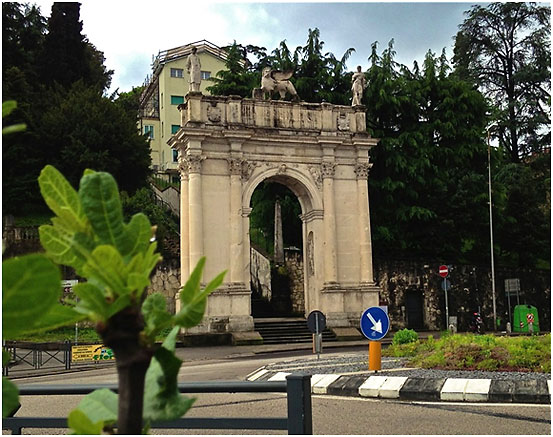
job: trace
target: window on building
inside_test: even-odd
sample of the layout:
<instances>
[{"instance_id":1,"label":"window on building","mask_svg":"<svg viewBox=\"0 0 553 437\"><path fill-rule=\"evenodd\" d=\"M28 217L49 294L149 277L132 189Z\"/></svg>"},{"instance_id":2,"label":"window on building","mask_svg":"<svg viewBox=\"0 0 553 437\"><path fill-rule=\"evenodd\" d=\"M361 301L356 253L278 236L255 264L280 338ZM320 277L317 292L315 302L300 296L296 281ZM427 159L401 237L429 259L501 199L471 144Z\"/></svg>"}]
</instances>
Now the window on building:
<instances>
[{"instance_id":1,"label":"window on building","mask_svg":"<svg viewBox=\"0 0 553 437\"><path fill-rule=\"evenodd\" d=\"M143 126L144 130L144 134L148 135L149 140L150 139L154 139L154 126L152 125L145 125Z\"/></svg>"},{"instance_id":2,"label":"window on building","mask_svg":"<svg viewBox=\"0 0 553 437\"><path fill-rule=\"evenodd\" d=\"M183 69L176 68L172 68L171 67L170 72L171 77L179 78L183 78Z\"/></svg>"},{"instance_id":3,"label":"window on building","mask_svg":"<svg viewBox=\"0 0 553 437\"><path fill-rule=\"evenodd\" d=\"M172 95L171 98L171 103L172 105L176 105L183 104L184 102L184 96L176 96Z\"/></svg>"},{"instance_id":4,"label":"window on building","mask_svg":"<svg viewBox=\"0 0 553 437\"><path fill-rule=\"evenodd\" d=\"M171 132L173 135L176 134L180 127L179 125L171 125Z\"/></svg>"},{"instance_id":5,"label":"window on building","mask_svg":"<svg viewBox=\"0 0 553 437\"><path fill-rule=\"evenodd\" d=\"M172 152L173 161L174 163L178 162L178 151L173 149Z\"/></svg>"},{"instance_id":6,"label":"window on building","mask_svg":"<svg viewBox=\"0 0 553 437\"><path fill-rule=\"evenodd\" d=\"M163 139L164 135L164 123L162 120L161 127L161 136Z\"/></svg>"},{"instance_id":7,"label":"window on building","mask_svg":"<svg viewBox=\"0 0 553 437\"><path fill-rule=\"evenodd\" d=\"M163 109L163 101L164 103L163 93L161 93L160 103L161 105L161 109Z\"/></svg>"},{"instance_id":8,"label":"window on building","mask_svg":"<svg viewBox=\"0 0 553 437\"><path fill-rule=\"evenodd\" d=\"M211 76L211 72L209 71L201 71L201 79L204 80L209 79Z\"/></svg>"}]
</instances>

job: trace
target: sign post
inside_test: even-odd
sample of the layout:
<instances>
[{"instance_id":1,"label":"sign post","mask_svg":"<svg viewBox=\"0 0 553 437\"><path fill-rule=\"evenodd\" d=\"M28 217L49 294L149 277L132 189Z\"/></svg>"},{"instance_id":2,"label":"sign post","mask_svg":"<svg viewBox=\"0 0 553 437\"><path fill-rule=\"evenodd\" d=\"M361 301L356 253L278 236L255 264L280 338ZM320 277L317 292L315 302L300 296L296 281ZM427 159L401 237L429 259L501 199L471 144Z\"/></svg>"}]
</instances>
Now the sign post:
<instances>
[{"instance_id":1,"label":"sign post","mask_svg":"<svg viewBox=\"0 0 553 437\"><path fill-rule=\"evenodd\" d=\"M381 371L381 345L380 341L388 332L390 325L389 317L386 312L379 307L371 307L363 312L360 322L360 327L363 334L369 340L369 370Z\"/></svg>"},{"instance_id":2,"label":"sign post","mask_svg":"<svg viewBox=\"0 0 553 437\"><path fill-rule=\"evenodd\" d=\"M313 333L314 351L317 355L318 360L320 358L320 354L322 351L322 333L326 327L326 317L321 311L315 310L308 315L307 322L308 329Z\"/></svg>"},{"instance_id":3,"label":"sign post","mask_svg":"<svg viewBox=\"0 0 553 437\"><path fill-rule=\"evenodd\" d=\"M442 264L439 268L439 274L443 279L443 283L442 287L444 290L445 294L445 298L446 320L446 329L448 329L449 319L448 298L448 292L447 294L448 288L447 279L446 279L449 273L449 271L448 266Z\"/></svg>"}]
</instances>

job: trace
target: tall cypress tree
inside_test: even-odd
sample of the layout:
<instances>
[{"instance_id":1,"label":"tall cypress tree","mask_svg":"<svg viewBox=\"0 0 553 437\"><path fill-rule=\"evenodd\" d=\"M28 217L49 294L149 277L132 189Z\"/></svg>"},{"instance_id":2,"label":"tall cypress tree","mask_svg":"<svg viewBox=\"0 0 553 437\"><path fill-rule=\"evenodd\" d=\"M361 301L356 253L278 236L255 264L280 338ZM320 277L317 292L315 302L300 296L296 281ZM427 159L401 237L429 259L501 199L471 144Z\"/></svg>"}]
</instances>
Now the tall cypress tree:
<instances>
[{"instance_id":1,"label":"tall cypress tree","mask_svg":"<svg viewBox=\"0 0 553 437\"><path fill-rule=\"evenodd\" d=\"M45 39L41 62L41 71L44 83L50 85L57 83L67 88L78 80L82 80L86 86L96 86L101 92L110 84L112 71L107 71L103 65L104 59L103 54L90 44L82 33L83 24L80 20L80 3L61 3L56 2L52 5L51 15L48 21L48 33Z\"/></svg>"}]
</instances>

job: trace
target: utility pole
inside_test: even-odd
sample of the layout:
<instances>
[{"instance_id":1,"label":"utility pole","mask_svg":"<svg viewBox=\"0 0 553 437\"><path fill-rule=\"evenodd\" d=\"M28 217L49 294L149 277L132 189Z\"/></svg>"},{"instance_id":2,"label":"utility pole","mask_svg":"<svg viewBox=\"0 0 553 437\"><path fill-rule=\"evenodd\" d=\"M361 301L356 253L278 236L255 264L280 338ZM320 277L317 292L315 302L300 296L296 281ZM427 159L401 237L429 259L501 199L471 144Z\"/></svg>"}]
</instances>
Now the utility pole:
<instances>
[{"instance_id":1,"label":"utility pole","mask_svg":"<svg viewBox=\"0 0 553 437\"><path fill-rule=\"evenodd\" d=\"M490 130L494 125L487 127L488 158L488 172L489 194L489 211L490 233L490 245L491 267L491 279L492 293L493 315L493 321L494 331L498 330L497 329L496 298L495 293L495 279L494 256L493 229L492 206L491 164Z\"/></svg>"}]
</instances>

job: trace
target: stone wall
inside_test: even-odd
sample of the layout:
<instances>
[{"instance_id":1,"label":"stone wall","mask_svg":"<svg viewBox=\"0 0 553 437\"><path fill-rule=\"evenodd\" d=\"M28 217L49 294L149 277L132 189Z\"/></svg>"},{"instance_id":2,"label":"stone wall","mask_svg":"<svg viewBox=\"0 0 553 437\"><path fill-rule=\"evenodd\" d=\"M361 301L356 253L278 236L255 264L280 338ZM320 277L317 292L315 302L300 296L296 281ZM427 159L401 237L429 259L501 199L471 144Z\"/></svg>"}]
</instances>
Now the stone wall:
<instances>
[{"instance_id":1,"label":"stone wall","mask_svg":"<svg viewBox=\"0 0 553 437\"><path fill-rule=\"evenodd\" d=\"M163 261L157 268L151 279L151 284L148 288L148 294L156 292L160 293L165 296L167 303L167 308L170 313L175 313L175 298L180 287L180 268L178 260L173 260L169 261Z\"/></svg>"},{"instance_id":2,"label":"stone wall","mask_svg":"<svg viewBox=\"0 0 553 437\"><path fill-rule=\"evenodd\" d=\"M250 275L252 287L264 298L268 301L270 301L272 296L271 283L271 267L270 260L251 246L250 263Z\"/></svg>"},{"instance_id":3,"label":"stone wall","mask_svg":"<svg viewBox=\"0 0 553 437\"><path fill-rule=\"evenodd\" d=\"M292 310L293 313L297 313L303 315L305 312L305 302L304 279L303 259L301 250L295 250L285 249L285 263L290 279L290 287Z\"/></svg>"},{"instance_id":4,"label":"stone wall","mask_svg":"<svg viewBox=\"0 0 553 437\"><path fill-rule=\"evenodd\" d=\"M421 297L424 329L437 330L445 329L445 294L442 288L443 279L438 275L439 262L394 261L374 259L375 280L381 286L380 302L388 306L393 331L408 326L406 302L408 292ZM448 279L452 286L448 292L449 316L458 316L458 330L467 330L473 311L480 309L487 330L493 330L493 303L491 285L491 269L485 266L452 265ZM541 331L549 331L551 327L551 312L550 271L533 271L495 268L496 315L500 320L500 329L504 330L508 315L508 308L504 284L505 279L519 278L521 286L520 303L533 305L538 308ZM515 305L516 298L511 298L511 308Z\"/></svg>"}]
</instances>

